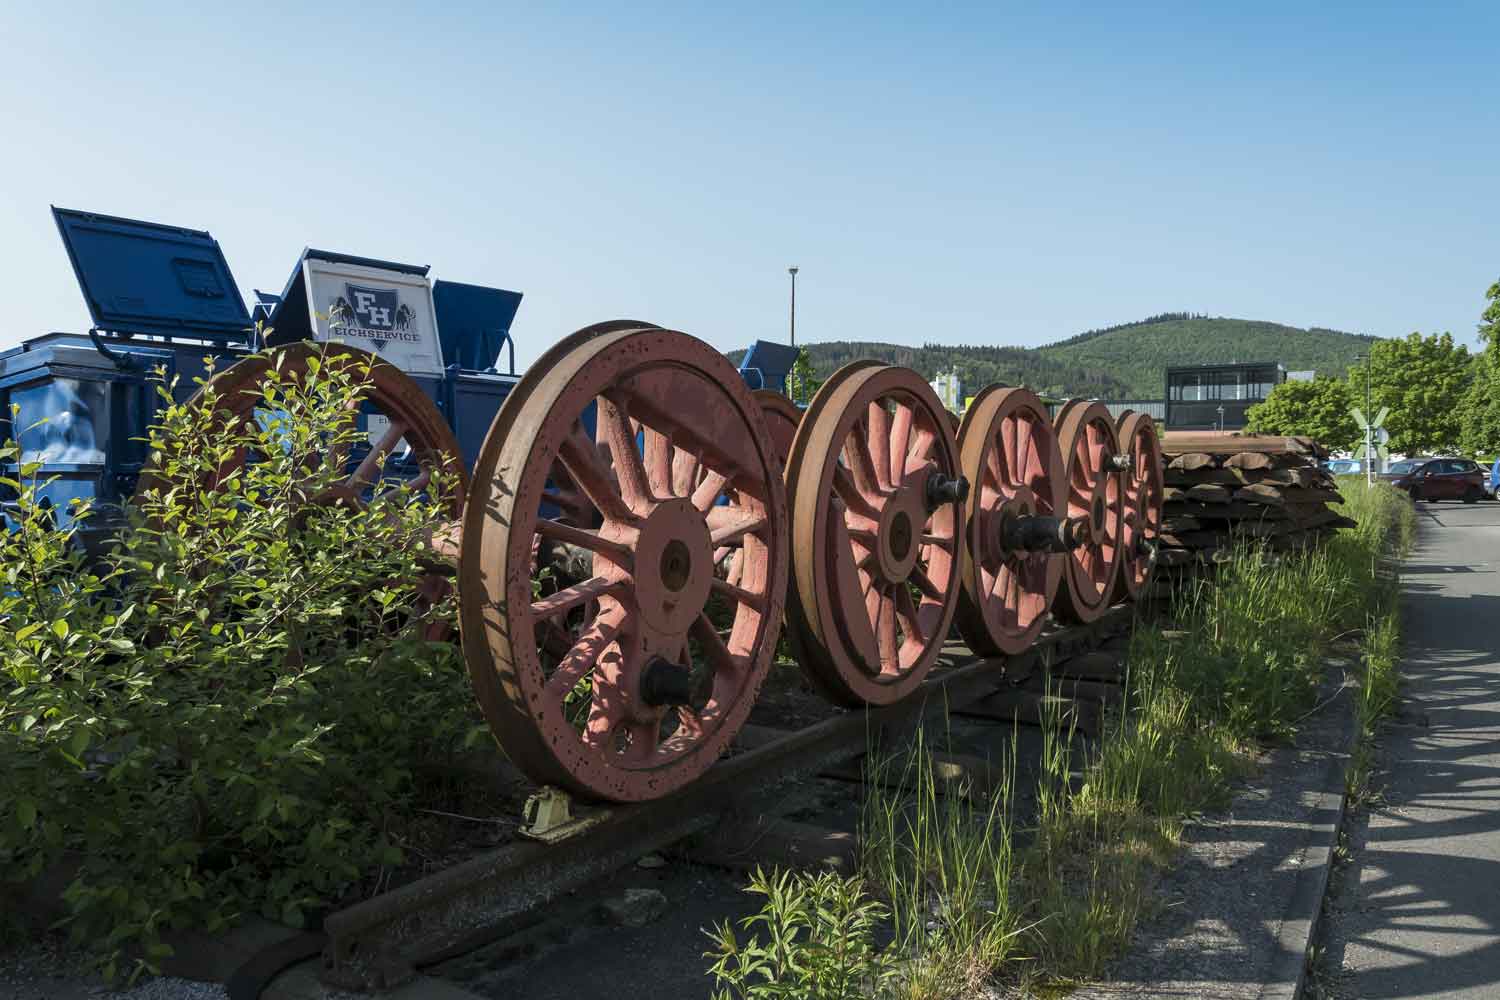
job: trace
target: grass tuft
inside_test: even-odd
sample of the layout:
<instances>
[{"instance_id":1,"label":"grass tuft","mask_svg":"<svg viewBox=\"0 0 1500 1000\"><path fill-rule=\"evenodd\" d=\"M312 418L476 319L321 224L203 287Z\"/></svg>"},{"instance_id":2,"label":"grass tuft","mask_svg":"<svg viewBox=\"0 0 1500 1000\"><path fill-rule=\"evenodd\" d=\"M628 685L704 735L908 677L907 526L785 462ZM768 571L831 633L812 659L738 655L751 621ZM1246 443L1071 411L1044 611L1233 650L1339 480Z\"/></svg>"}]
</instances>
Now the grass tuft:
<instances>
[{"instance_id":1,"label":"grass tuft","mask_svg":"<svg viewBox=\"0 0 1500 1000\"><path fill-rule=\"evenodd\" d=\"M1370 488L1356 478L1341 481L1343 512L1357 522L1312 550L1281 555L1252 542L1240 545L1212 579L1201 579L1174 596L1167 614L1174 639L1158 630L1162 622L1138 623L1129 646L1124 713L1108 717L1099 740L1083 742L1057 718L1046 719L1031 825L1019 827L1014 816L1017 743L1013 736L1002 779L989 802L975 802L938 779L925 733L901 756L871 755L861 832L862 870L844 887L879 913L887 942L856 976L870 996L923 1000L980 995L996 978L1019 982L1032 993L1051 994L1098 975L1153 906L1156 875L1174 860L1185 821L1196 814L1226 805L1235 782L1253 769L1256 748L1288 737L1315 710L1331 654L1348 644L1359 648L1357 713L1364 737L1351 772L1351 788L1367 781L1369 737L1396 703L1399 655L1396 579L1388 561L1410 550L1416 519L1406 498L1384 484ZM783 888L812 897L829 890L813 876L799 875ZM716 937L720 988L732 938ZM755 996L794 996L767 980ZM827 950L805 935L814 956Z\"/></svg>"}]
</instances>

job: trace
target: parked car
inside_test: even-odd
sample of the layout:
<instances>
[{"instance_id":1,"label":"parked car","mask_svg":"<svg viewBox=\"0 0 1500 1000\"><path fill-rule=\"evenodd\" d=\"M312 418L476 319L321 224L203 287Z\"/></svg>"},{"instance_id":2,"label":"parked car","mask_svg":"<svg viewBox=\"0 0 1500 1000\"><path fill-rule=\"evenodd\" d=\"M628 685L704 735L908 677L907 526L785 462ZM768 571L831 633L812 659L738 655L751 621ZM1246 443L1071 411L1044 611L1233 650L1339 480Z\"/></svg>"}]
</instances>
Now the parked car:
<instances>
[{"instance_id":1,"label":"parked car","mask_svg":"<svg viewBox=\"0 0 1500 1000\"><path fill-rule=\"evenodd\" d=\"M1490 493L1485 472L1473 460L1456 458L1416 459L1392 463L1390 484L1405 491L1415 500L1435 501L1450 500L1472 503L1484 498Z\"/></svg>"},{"instance_id":2,"label":"parked car","mask_svg":"<svg viewBox=\"0 0 1500 1000\"><path fill-rule=\"evenodd\" d=\"M1399 480L1403 480L1424 464L1435 459L1428 457L1411 457L1390 462L1383 472L1377 472L1376 480L1392 484Z\"/></svg>"},{"instance_id":3,"label":"parked car","mask_svg":"<svg viewBox=\"0 0 1500 1000\"><path fill-rule=\"evenodd\" d=\"M1324 469L1334 476L1359 474L1363 472L1363 464L1360 460L1350 459L1333 459L1323 463Z\"/></svg>"}]
</instances>

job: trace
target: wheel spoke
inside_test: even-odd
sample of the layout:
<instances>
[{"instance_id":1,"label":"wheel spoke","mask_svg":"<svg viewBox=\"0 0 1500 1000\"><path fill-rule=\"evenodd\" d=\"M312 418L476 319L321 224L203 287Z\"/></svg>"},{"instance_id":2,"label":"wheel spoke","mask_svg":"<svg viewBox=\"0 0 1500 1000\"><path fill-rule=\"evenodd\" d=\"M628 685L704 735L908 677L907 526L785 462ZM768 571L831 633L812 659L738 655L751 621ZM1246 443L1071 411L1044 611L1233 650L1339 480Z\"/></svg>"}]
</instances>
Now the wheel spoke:
<instances>
[{"instance_id":1,"label":"wheel spoke","mask_svg":"<svg viewBox=\"0 0 1500 1000\"><path fill-rule=\"evenodd\" d=\"M878 521L880 517L880 509L867 495L860 490L846 467L842 465L836 465L833 472L833 483L834 489L849 511L873 521Z\"/></svg>"},{"instance_id":2,"label":"wheel spoke","mask_svg":"<svg viewBox=\"0 0 1500 1000\"><path fill-rule=\"evenodd\" d=\"M692 493L691 502L700 511L707 511L714 507L718 498L724 490L727 484L727 477L721 473L709 469L705 474Z\"/></svg>"},{"instance_id":3,"label":"wheel spoke","mask_svg":"<svg viewBox=\"0 0 1500 1000\"><path fill-rule=\"evenodd\" d=\"M911 583L917 587L925 599L941 602L944 600L944 595L935 585L921 566L913 566L908 577Z\"/></svg>"},{"instance_id":4,"label":"wheel spoke","mask_svg":"<svg viewBox=\"0 0 1500 1000\"><path fill-rule=\"evenodd\" d=\"M906 455L903 475L909 475L913 464L923 464L930 455L936 439L936 433L934 429L926 425L924 421L918 421Z\"/></svg>"},{"instance_id":5,"label":"wheel spoke","mask_svg":"<svg viewBox=\"0 0 1500 1000\"><path fill-rule=\"evenodd\" d=\"M538 518L536 525L537 534L552 540L581 547L604 557L627 572L631 571L634 563L633 550L627 545L615 540L602 537L596 532L583 529L555 520Z\"/></svg>"},{"instance_id":6,"label":"wheel spoke","mask_svg":"<svg viewBox=\"0 0 1500 1000\"><path fill-rule=\"evenodd\" d=\"M716 674L738 675L746 666L746 658L731 652L706 614L701 612L689 627L690 634L698 640L700 648Z\"/></svg>"},{"instance_id":7,"label":"wheel spoke","mask_svg":"<svg viewBox=\"0 0 1500 1000\"><path fill-rule=\"evenodd\" d=\"M898 644L895 600L888 591L881 594L877 616L877 634L882 672L887 672L899 669L899 648Z\"/></svg>"},{"instance_id":8,"label":"wheel spoke","mask_svg":"<svg viewBox=\"0 0 1500 1000\"><path fill-rule=\"evenodd\" d=\"M533 616L539 620L552 619L590 601L599 599L607 595L622 593L628 586L622 582L597 576L580 583L564 588L553 594L532 602L531 609Z\"/></svg>"},{"instance_id":9,"label":"wheel spoke","mask_svg":"<svg viewBox=\"0 0 1500 1000\"><path fill-rule=\"evenodd\" d=\"M689 497L693 492L699 480L701 469L701 463L696 455L683 448L677 448L673 455L671 471L672 475L671 492L677 497Z\"/></svg>"},{"instance_id":10,"label":"wheel spoke","mask_svg":"<svg viewBox=\"0 0 1500 1000\"><path fill-rule=\"evenodd\" d=\"M905 478L906 465L911 446L913 411L909 403L898 401L890 432L890 443L891 465L890 477L892 482L900 481Z\"/></svg>"},{"instance_id":11,"label":"wheel spoke","mask_svg":"<svg viewBox=\"0 0 1500 1000\"><path fill-rule=\"evenodd\" d=\"M921 544L925 546L933 546L951 554L953 550L953 538L950 536L942 536L930 533L923 533L920 537Z\"/></svg>"},{"instance_id":12,"label":"wheel spoke","mask_svg":"<svg viewBox=\"0 0 1500 1000\"><path fill-rule=\"evenodd\" d=\"M758 611L765 611L767 602L765 593L753 593L733 583L715 577L710 580L710 587L712 591L738 604L751 607Z\"/></svg>"},{"instance_id":13,"label":"wheel spoke","mask_svg":"<svg viewBox=\"0 0 1500 1000\"><path fill-rule=\"evenodd\" d=\"M350 486L360 489L373 483L378 476L389 453L407 432L407 425L402 421L392 421L385 432L364 458L353 474L347 481Z\"/></svg>"},{"instance_id":14,"label":"wheel spoke","mask_svg":"<svg viewBox=\"0 0 1500 1000\"><path fill-rule=\"evenodd\" d=\"M653 502L652 489L636 443L636 435L623 402L619 395L600 396L598 403L598 435L609 448L619 486L620 495L634 514L645 516Z\"/></svg>"},{"instance_id":15,"label":"wheel spoke","mask_svg":"<svg viewBox=\"0 0 1500 1000\"><path fill-rule=\"evenodd\" d=\"M560 447L558 457L569 476L607 520L626 524L638 519L626 504L612 479L609 468L605 464L596 444L583 433L581 426L575 424L574 430Z\"/></svg>"},{"instance_id":16,"label":"wheel spoke","mask_svg":"<svg viewBox=\"0 0 1500 1000\"><path fill-rule=\"evenodd\" d=\"M619 613L607 615L601 613L578 638L546 682L546 694L554 700L562 700L594 666L605 649L613 642L620 631L620 617Z\"/></svg>"},{"instance_id":17,"label":"wheel spoke","mask_svg":"<svg viewBox=\"0 0 1500 1000\"><path fill-rule=\"evenodd\" d=\"M882 488L889 488L895 483L891 475L892 465L890 447L891 435L890 414L883 399L877 398L869 403L867 409L867 420L868 432L866 442L877 479Z\"/></svg>"},{"instance_id":18,"label":"wheel spoke","mask_svg":"<svg viewBox=\"0 0 1500 1000\"><path fill-rule=\"evenodd\" d=\"M858 492L871 499L880 496L883 492L881 479L869 448L869 436L867 425L862 421L856 421L844 443L843 450L844 459L849 473Z\"/></svg>"},{"instance_id":19,"label":"wheel spoke","mask_svg":"<svg viewBox=\"0 0 1500 1000\"><path fill-rule=\"evenodd\" d=\"M918 619L917 610L910 592L904 584L897 584L895 588L895 610L906 637L906 644L925 645L927 639Z\"/></svg>"},{"instance_id":20,"label":"wheel spoke","mask_svg":"<svg viewBox=\"0 0 1500 1000\"><path fill-rule=\"evenodd\" d=\"M740 540L744 535L757 533L767 526L767 520L764 511L733 506L716 506L709 509L705 518L710 530L710 540L713 545L718 546L728 545Z\"/></svg>"},{"instance_id":21,"label":"wheel spoke","mask_svg":"<svg viewBox=\"0 0 1500 1000\"><path fill-rule=\"evenodd\" d=\"M659 431L650 427L643 427L644 451L644 465L649 481L649 490L654 496L667 497L673 495L673 458L674 450L670 439Z\"/></svg>"}]
</instances>

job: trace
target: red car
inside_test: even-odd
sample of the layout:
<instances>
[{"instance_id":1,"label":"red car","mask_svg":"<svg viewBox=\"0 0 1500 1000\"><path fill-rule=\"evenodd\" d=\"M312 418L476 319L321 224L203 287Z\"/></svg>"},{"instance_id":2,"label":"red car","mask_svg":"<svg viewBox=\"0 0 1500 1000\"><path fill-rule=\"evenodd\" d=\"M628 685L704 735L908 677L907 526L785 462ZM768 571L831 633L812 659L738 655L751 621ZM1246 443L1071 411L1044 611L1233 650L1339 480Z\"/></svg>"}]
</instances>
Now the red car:
<instances>
[{"instance_id":1,"label":"red car","mask_svg":"<svg viewBox=\"0 0 1500 1000\"><path fill-rule=\"evenodd\" d=\"M1435 458L1412 464L1410 468L1402 469L1390 484L1408 492L1412 499L1429 501L1450 500L1472 503L1485 498L1487 494L1485 473L1474 461L1455 458Z\"/></svg>"}]
</instances>

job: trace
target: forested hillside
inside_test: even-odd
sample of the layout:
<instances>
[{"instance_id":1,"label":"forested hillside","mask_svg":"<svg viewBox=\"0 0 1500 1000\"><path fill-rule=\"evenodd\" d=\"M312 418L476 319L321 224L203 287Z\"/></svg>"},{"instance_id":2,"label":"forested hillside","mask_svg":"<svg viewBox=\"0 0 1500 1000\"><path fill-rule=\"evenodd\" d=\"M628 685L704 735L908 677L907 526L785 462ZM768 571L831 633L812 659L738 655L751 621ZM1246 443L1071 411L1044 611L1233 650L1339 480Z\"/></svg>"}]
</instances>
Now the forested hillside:
<instances>
[{"instance_id":1,"label":"forested hillside","mask_svg":"<svg viewBox=\"0 0 1500 1000\"><path fill-rule=\"evenodd\" d=\"M1105 371L1127 384L1131 395L1160 396L1163 390L1163 370L1170 365L1236 361L1279 361L1290 370L1312 370L1341 377L1357 355L1366 353L1375 338L1326 329L1302 329L1269 322L1177 314L1085 334L1038 349L1044 357L1089 371Z\"/></svg>"},{"instance_id":2,"label":"forested hillside","mask_svg":"<svg viewBox=\"0 0 1500 1000\"><path fill-rule=\"evenodd\" d=\"M1170 365L1234 361L1280 361L1290 370L1314 369L1322 373L1342 375L1357 355L1365 352L1374 338L1324 329L1302 329L1269 322L1209 317L1187 313L1164 313L1142 321L1094 330L1040 348L994 345L926 345L915 347L874 342L830 341L806 345L819 379L852 360L872 359L913 368L930 380L939 372L956 369L969 390L994 382L1025 385L1049 395L1121 399L1160 398L1163 392L1163 370ZM743 352L732 352L730 357L737 362Z\"/></svg>"},{"instance_id":3,"label":"forested hillside","mask_svg":"<svg viewBox=\"0 0 1500 1000\"><path fill-rule=\"evenodd\" d=\"M917 347L870 342L833 341L806 345L819 380L848 362L861 359L871 359L912 368L930 380L938 373L956 369L966 387L975 389L991 383L1023 384L1043 392L1116 398L1126 391L1125 383L1106 372L1043 356L1034 349L1004 346L948 345L929 344Z\"/></svg>"}]
</instances>

